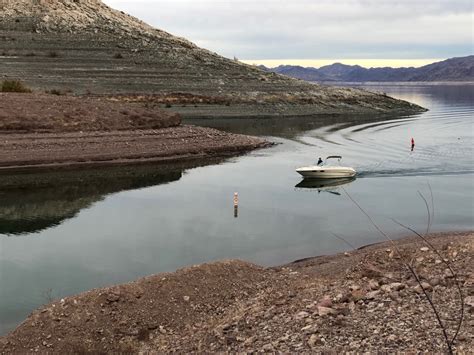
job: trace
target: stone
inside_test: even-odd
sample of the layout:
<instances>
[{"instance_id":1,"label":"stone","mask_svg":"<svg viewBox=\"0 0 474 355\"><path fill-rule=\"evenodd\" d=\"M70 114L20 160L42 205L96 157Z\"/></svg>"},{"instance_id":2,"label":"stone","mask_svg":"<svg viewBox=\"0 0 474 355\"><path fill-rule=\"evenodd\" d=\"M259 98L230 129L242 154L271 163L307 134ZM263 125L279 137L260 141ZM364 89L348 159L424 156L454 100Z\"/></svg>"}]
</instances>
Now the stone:
<instances>
[{"instance_id":1,"label":"stone","mask_svg":"<svg viewBox=\"0 0 474 355\"><path fill-rule=\"evenodd\" d=\"M387 340L391 342L395 341L397 338L393 333L392 335L388 336Z\"/></svg>"},{"instance_id":2,"label":"stone","mask_svg":"<svg viewBox=\"0 0 474 355\"><path fill-rule=\"evenodd\" d=\"M429 291L428 292L432 290L432 286L428 283L426 282L422 282L421 285L425 291ZM422 294L423 292L422 287L421 289L420 285L418 285L414 287L415 292Z\"/></svg>"},{"instance_id":3,"label":"stone","mask_svg":"<svg viewBox=\"0 0 474 355\"><path fill-rule=\"evenodd\" d=\"M118 302L120 299L120 294L117 292L110 292L109 294L108 292L107 298L106 298L109 303Z\"/></svg>"},{"instance_id":4,"label":"stone","mask_svg":"<svg viewBox=\"0 0 474 355\"><path fill-rule=\"evenodd\" d=\"M300 320L306 318L310 315L309 313L305 311L302 311L300 312L295 315L295 319L298 320Z\"/></svg>"},{"instance_id":5,"label":"stone","mask_svg":"<svg viewBox=\"0 0 474 355\"><path fill-rule=\"evenodd\" d=\"M333 304L331 298L329 296L325 296L317 305L318 306L331 308Z\"/></svg>"},{"instance_id":6,"label":"stone","mask_svg":"<svg viewBox=\"0 0 474 355\"><path fill-rule=\"evenodd\" d=\"M378 281L371 279L373 280L369 280L368 287L372 290L378 290L380 286L378 282Z\"/></svg>"},{"instance_id":7,"label":"stone","mask_svg":"<svg viewBox=\"0 0 474 355\"><path fill-rule=\"evenodd\" d=\"M399 291L405 288L406 287L405 284L401 283L392 283L387 286L389 286L391 290L398 291Z\"/></svg>"},{"instance_id":8,"label":"stone","mask_svg":"<svg viewBox=\"0 0 474 355\"><path fill-rule=\"evenodd\" d=\"M365 299L369 300L373 300L374 299L378 296L379 296L381 292L379 291L381 290L377 290L369 292L368 292L365 297Z\"/></svg>"},{"instance_id":9,"label":"stone","mask_svg":"<svg viewBox=\"0 0 474 355\"><path fill-rule=\"evenodd\" d=\"M337 313L336 312L336 311L331 308L319 306L318 305L317 310L318 315L323 317L326 316Z\"/></svg>"},{"instance_id":10,"label":"stone","mask_svg":"<svg viewBox=\"0 0 474 355\"><path fill-rule=\"evenodd\" d=\"M320 337L315 334L311 335L311 336L308 341L308 345L312 348L316 346L316 345L320 343Z\"/></svg>"}]
</instances>

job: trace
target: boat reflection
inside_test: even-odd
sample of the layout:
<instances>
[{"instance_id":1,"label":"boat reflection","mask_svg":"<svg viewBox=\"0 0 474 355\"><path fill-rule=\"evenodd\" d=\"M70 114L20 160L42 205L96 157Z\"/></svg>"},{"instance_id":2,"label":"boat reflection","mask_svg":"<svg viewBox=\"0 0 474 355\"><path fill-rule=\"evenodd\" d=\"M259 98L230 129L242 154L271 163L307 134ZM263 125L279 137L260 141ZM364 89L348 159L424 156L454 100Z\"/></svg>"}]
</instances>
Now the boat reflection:
<instances>
[{"instance_id":1,"label":"boat reflection","mask_svg":"<svg viewBox=\"0 0 474 355\"><path fill-rule=\"evenodd\" d=\"M325 179L304 179L294 187L301 189L315 190L319 193L323 192L327 192L336 195L342 195L337 190L341 187L349 184L356 180L356 177L349 178Z\"/></svg>"}]
</instances>

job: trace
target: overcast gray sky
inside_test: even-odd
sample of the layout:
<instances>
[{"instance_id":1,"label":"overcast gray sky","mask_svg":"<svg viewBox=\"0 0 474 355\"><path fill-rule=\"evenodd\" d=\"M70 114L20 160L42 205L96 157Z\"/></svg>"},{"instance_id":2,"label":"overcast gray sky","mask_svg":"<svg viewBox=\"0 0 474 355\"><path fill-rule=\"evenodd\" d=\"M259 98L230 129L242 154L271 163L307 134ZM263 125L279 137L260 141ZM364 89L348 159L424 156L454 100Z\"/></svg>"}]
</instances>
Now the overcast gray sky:
<instances>
[{"instance_id":1,"label":"overcast gray sky","mask_svg":"<svg viewBox=\"0 0 474 355\"><path fill-rule=\"evenodd\" d=\"M228 57L234 56L254 62L274 60L274 64L280 63L345 60L349 62L360 62L388 64L393 63L419 64L449 57L473 54L473 23L474 13L472 0L288 0L103 0L110 6L127 12L156 27L186 38L201 46Z\"/></svg>"}]
</instances>

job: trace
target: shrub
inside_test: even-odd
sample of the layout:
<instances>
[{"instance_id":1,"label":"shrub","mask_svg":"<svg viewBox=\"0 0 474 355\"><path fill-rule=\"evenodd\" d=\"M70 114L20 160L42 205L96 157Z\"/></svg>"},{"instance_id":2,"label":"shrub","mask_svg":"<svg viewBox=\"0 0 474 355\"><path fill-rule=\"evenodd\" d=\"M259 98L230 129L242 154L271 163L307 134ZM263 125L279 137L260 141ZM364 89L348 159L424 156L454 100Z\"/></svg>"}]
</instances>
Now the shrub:
<instances>
[{"instance_id":1,"label":"shrub","mask_svg":"<svg viewBox=\"0 0 474 355\"><path fill-rule=\"evenodd\" d=\"M31 89L30 89L24 85L21 81L17 80L4 80L2 84L0 92L6 92L27 93L31 93Z\"/></svg>"},{"instance_id":2,"label":"shrub","mask_svg":"<svg viewBox=\"0 0 474 355\"><path fill-rule=\"evenodd\" d=\"M123 55L120 53L116 53L114 56L115 59L123 59Z\"/></svg>"},{"instance_id":3,"label":"shrub","mask_svg":"<svg viewBox=\"0 0 474 355\"><path fill-rule=\"evenodd\" d=\"M55 51L52 51L48 52L47 56L51 58L55 58L59 57L59 54Z\"/></svg>"},{"instance_id":4,"label":"shrub","mask_svg":"<svg viewBox=\"0 0 474 355\"><path fill-rule=\"evenodd\" d=\"M53 90L47 91L45 92L48 93L52 95L58 95L56 96L64 95L64 94L61 90L55 89L51 89Z\"/></svg>"}]
</instances>

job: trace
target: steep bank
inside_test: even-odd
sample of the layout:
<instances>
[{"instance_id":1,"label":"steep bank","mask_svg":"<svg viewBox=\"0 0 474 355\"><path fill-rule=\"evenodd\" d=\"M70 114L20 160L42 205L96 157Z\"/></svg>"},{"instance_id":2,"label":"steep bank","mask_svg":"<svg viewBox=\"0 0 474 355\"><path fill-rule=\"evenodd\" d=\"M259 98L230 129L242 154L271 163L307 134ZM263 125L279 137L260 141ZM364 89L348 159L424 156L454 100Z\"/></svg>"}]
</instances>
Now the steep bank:
<instances>
[{"instance_id":1,"label":"steep bank","mask_svg":"<svg viewBox=\"0 0 474 355\"><path fill-rule=\"evenodd\" d=\"M17 352L83 353L88 352L167 352L228 351L233 352L274 351L295 352L322 351L333 352L352 351L391 352L396 351L446 353L442 333L417 283L401 262L394 246L412 263L428 293L438 307L451 340L459 319L459 298L453 277L440 257L417 239L410 238L394 242L371 246L345 254L309 259L279 267L267 269L240 261L226 261L186 268L173 273L150 276L129 284L95 290L59 300L36 311L12 333L0 339L0 353L7 354ZM472 333L474 305L474 233L468 232L431 235L429 240L454 267L464 295L464 322L453 348L460 353L467 352L474 347L474 337Z\"/></svg>"},{"instance_id":2,"label":"steep bank","mask_svg":"<svg viewBox=\"0 0 474 355\"><path fill-rule=\"evenodd\" d=\"M100 94L128 94L132 93L165 94L185 93L190 95L224 98L221 103L215 101L210 106L200 102L195 103L204 114L209 111L212 116L217 109L221 115L242 117L269 115L290 115L322 113L393 112L413 113L422 111L421 107L367 91L318 86L272 73L222 57L163 31L155 29L128 15L110 8L98 0L19 0L15 1L0 2L0 72L4 77L21 79L36 90L70 90L77 94L87 93ZM240 114L240 107L235 105L245 105L246 110ZM175 104L183 105L179 99Z\"/></svg>"}]
</instances>

